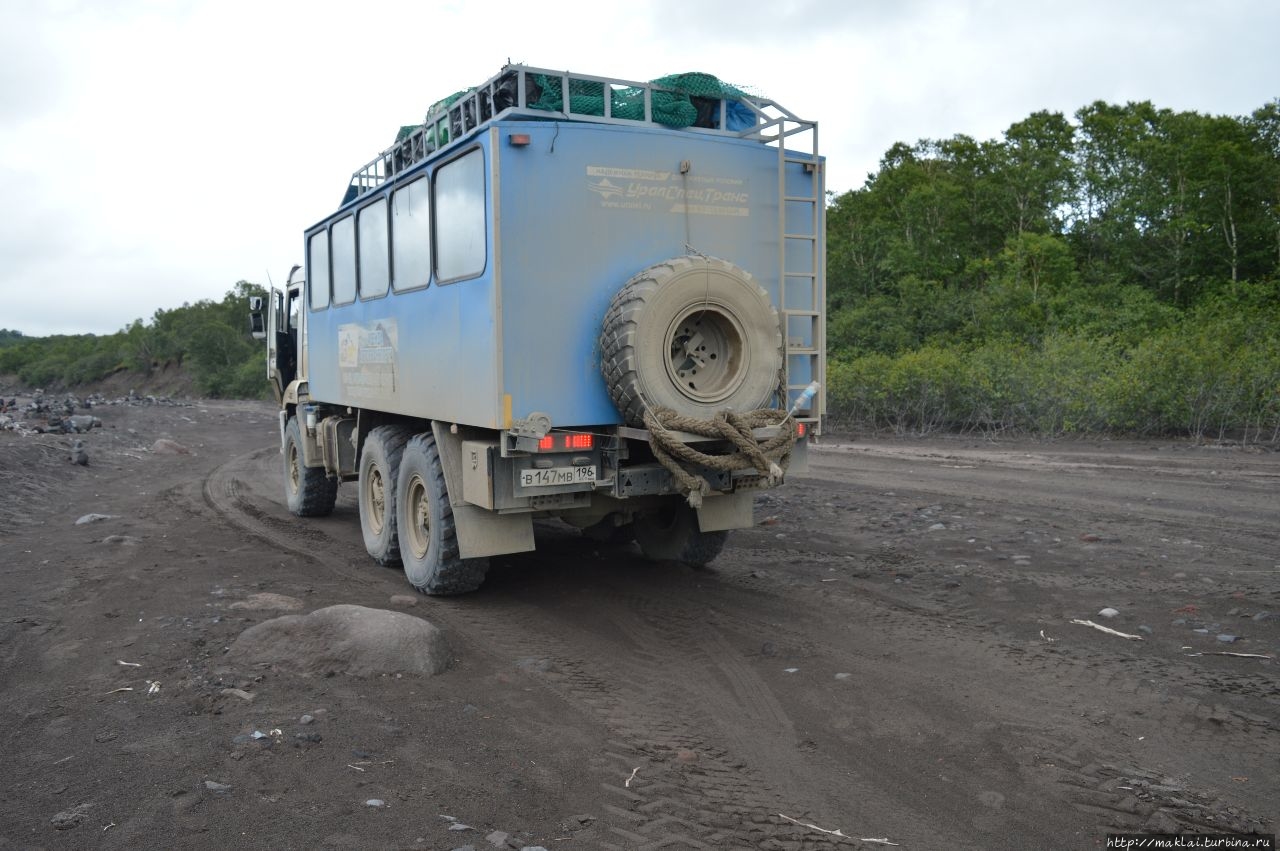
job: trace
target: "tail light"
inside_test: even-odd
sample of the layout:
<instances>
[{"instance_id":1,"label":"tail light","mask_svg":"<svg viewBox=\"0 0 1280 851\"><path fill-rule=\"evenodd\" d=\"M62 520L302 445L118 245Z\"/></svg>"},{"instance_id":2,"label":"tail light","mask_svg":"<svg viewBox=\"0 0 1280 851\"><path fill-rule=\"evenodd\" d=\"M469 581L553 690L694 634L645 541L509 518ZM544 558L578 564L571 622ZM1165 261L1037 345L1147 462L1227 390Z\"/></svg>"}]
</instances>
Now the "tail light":
<instances>
[{"instance_id":1,"label":"tail light","mask_svg":"<svg viewBox=\"0 0 1280 851\"><path fill-rule=\"evenodd\" d=\"M594 448L594 435L587 433L552 433L543 437L538 444L538 451L560 451L590 449Z\"/></svg>"}]
</instances>

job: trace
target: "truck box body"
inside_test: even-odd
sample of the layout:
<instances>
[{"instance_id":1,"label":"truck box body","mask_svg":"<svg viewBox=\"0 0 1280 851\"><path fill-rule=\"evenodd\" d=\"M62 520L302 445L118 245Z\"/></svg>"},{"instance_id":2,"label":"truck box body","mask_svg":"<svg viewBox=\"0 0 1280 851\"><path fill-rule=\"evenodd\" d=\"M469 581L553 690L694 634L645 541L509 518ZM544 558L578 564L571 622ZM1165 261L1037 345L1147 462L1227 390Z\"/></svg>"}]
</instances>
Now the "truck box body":
<instances>
[{"instance_id":1,"label":"truck box body","mask_svg":"<svg viewBox=\"0 0 1280 851\"><path fill-rule=\"evenodd\" d=\"M478 150L484 165L485 264L479 276L354 302L309 313L310 392L314 400L497 429L534 412L545 412L556 426L612 425L622 422L601 378L598 341L602 319L615 293L639 270L688 251L725 258L751 273L779 309L779 187L777 151L752 140L649 127L517 119L492 122L456 149L459 156ZM793 162L786 169L787 196L813 195L814 173ZM399 187L455 158L426 162L395 180ZM808 358L789 362L791 385L809 383ZM789 340L812 345L813 329L793 320ZM787 232L808 235L805 216L792 212ZM803 253L794 248L787 269L809 272ZM382 192L363 195L346 209L362 209ZM513 145L510 137L524 135L528 143Z\"/></svg>"}]
</instances>

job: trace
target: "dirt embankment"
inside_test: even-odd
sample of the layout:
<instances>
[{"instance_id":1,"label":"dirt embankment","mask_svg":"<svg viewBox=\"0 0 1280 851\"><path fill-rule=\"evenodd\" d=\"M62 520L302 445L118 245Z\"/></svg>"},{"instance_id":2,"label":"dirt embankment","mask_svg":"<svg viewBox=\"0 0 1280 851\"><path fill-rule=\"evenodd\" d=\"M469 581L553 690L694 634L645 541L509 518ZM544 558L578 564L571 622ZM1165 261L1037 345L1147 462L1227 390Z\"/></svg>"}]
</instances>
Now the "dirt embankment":
<instances>
[{"instance_id":1,"label":"dirt embankment","mask_svg":"<svg viewBox=\"0 0 1280 851\"><path fill-rule=\"evenodd\" d=\"M374 566L364 554L350 488L343 488L333 517L302 522L283 510L274 411L264 403L104 408L102 427L84 436L89 465L69 463L70 435L0 435L0 848L754 848L761 849L902 848L1099 848L1107 831L1275 831L1280 587L1280 455L1152 442L826 441L809 473L758 499L755 528L734 533L724 554L705 571L645 562L631 549L607 549L555 524L540 526L538 552L495 559L484 590L458 599L416 598L398 572ZM227 651L248 628L342 603L394 611L438 626L452 660L442 674L350 671L339 661L309 666Z\"/></svg>"}]
</instances>

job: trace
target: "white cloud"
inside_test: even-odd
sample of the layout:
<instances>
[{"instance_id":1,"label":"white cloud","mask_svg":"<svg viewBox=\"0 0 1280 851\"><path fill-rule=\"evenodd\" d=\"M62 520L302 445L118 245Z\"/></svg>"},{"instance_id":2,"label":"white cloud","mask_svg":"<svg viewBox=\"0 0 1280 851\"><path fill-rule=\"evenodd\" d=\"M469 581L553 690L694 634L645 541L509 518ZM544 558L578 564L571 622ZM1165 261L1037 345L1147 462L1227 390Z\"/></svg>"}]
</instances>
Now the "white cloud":
<instances>
[{"instance_id":1,"label":"white cloud","mask_svg":"<svg viewBox=\"0 0 1280 851\"><path fill-rule=\"evenodd\" d=\"M964 134L989 139L1038 108L1071 112L1093 101L1153 100L1160 107L1243 114L1277 96L1280 62L1270 42L1280 27L1280 7L1265 0L1197 3L1176 0L1048 2L786 0L750 5L732 0L538 3L390 2L358 10L348 3L228 0L60 2L0 12L0 186L0 325L33 334L114 331L135 318L201 298L219 298L239 279L280 278L301 255L301 231L338 204L349 173L390 143L399 125L418 121L431 101L492 76L506 60L636 79L698 69L753 88L820 122L831 190L856 188L893 142Z\"/></svg>"}]
</instances>

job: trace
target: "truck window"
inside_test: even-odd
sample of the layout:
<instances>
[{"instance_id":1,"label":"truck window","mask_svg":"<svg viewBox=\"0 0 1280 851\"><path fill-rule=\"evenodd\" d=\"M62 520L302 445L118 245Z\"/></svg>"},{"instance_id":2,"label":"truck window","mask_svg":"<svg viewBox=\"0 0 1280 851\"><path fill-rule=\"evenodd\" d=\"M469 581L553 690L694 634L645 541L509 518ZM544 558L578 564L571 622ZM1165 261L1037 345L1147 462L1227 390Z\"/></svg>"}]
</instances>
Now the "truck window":
<instances>
[{"instance_id":1,"label":"truck window","mask_svg":"<svg viewBox=\"0 0 1280 851\"><path fill-rule=\"evenodd\" d=\"M421 178L397 190L392 196L391 213L392 257L392 285L396 292L428 285L430 279L431 257L431 214L429 200L429 184L426 178Z\"/></svg>"},{"instance_id":2,"label":"truck window","mask_svg":"<svg viewBox=\"0 0 1280 851\"><path fill-rule=\"evenodd\" d=\"M313 311L327 307L329 302L329 268L328 235L326 230L312 236L309 243L308 258L307 283L310 293L310 306Z\"/></svg>"},{"instance_id":3,"label":"truck window","mask_svg":"<svg viewBox=\"0 0 1280 851\"><path fill-rule=\"evenodd\" d=\"M437 281L448 281L478 275L484 271L486 259L485 187L482 151L477 149L438 169L435 176L436 228L437 248L436 271Z\"/></svg>"},{"instance_id":4,"label":"truck window","mask_svg":"<svg viewBox=\"0 0 1280 851\"><path fill-rule=\"evenodd\" d=\"M387 200L382 198L360 210L358 214L359 288L361 298L374 298L386 295L389 286L390 270L388 241Z\"/></svg>"},{"instance_id":5,"label":"truck window","mask_svg":"<svg viewBox=\"0 0 1280 851\"><path fill-rule=\"evenodd\" d=\"M354 219L349 215L333 224L331 228L331 254L333 289L333 301L335 305L347 304L354 301L356 292L356 264Z\"/></svg>"}]
</instances>

